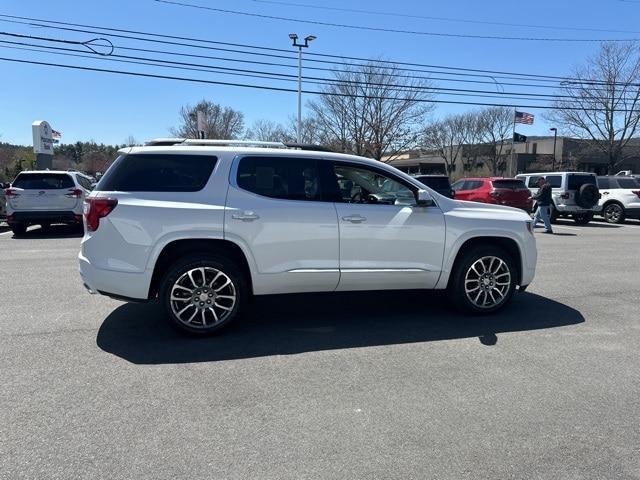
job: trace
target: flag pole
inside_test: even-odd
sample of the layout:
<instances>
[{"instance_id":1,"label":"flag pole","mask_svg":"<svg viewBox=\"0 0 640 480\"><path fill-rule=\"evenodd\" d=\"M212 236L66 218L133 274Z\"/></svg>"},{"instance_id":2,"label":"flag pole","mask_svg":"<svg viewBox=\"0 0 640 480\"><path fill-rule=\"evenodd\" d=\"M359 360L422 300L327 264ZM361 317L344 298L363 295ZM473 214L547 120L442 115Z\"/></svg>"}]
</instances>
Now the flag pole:
<instances>
[{"instance_id":1,"label":"flag pole","mask_svg":"<svg viewBox=\"0 0 640 480\"><path fill-rule=\"evenodd\" d=\"M514 177L517 173L517 165L514 165L515 161L515 154L514 150L515 138L516 116L517 107L514 107L513 122L512 138L511 147L511 153L510 172L510 176Z\"/></svg>"}]
</instances>

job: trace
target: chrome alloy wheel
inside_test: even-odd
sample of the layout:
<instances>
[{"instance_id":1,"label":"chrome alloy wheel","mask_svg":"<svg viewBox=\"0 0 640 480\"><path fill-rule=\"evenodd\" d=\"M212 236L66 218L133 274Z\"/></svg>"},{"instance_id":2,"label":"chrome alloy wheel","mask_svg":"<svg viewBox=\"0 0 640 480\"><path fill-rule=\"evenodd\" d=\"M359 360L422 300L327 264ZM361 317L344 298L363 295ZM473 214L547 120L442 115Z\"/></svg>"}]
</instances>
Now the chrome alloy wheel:
<instances>
[{"instance_id":1,"label":"chrome alloy wheel","mask_svg":"<svg viewBox=\"0 0 640 480\"><path fill-rule=\"evenodd\" d=\"M488 309L496 306L503 302L509 292L511 281L511 274L508 265L500 258L493 256L486 256L477 260L470 266L465 275L465 293L470 302L478 308Z\"/></svg>"},{"instance_id":2,"label":"chrome alloy wheel","mask_svg":"<svg viewBox=\"0 0 640 480\"><path fill-rule=\"evenodd\" d=\"M617 223L619 222L623 212L623 209L617 204L613 203L607 206L604 213L605 219L610 223Z\"/></svg>"},{"instance_id":3,"label":"chrome alloy wheel","mask_svg":"<svg viewBox=\"0 0 640 480\"><path fill-rule=\"evenodd\" d=\"M237 300L236 288L231 279L223 272L211 267L201 267L188 270L177 279L170 290L170 303L173 314L183 323L193 328L208 328L225 320L233 310Z\"/></svg>"}]
</instances>

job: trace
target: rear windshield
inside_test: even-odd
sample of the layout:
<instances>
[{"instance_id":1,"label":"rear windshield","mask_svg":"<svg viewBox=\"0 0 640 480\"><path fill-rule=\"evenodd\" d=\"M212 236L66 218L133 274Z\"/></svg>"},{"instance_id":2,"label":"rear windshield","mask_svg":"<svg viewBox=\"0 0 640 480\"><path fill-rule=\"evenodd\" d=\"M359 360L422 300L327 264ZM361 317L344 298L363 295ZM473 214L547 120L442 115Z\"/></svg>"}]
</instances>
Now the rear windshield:
<instances>
[{"instance_id":1,"label":"rear windshield","mask_svg":"<svg viewBox=\"0 0 640 480\"><path fill-rule=\"evenodd\" d=\"M62 173L20 173L16 178L12 184L13 187L24 189L35 189L39 190L56 189L67 189L76 187L70 175Z\"/></svg>"},{"instance_id":2,"label":"rear windshield","mask_svg":"<svg viewBox=\"0 0 640 480\"><path fill-rule=\"evenodd\" d=\"M497 189L508 189L512 190L525 189L527 188L523 181L519 180L511 179L505 180L496 180L492 181L493 187Z\"/></svg>"},{"instance_id":3,"label":"rear windshield","mask_svg":"<svg viewBox=\"0 0 640 480\"><path fill-rule=\"evenodd\" d=\"M640 187L640 185L637 180L636 180L632 178L617 178L617 182L620 188L625 189L629 189L636 188Z\"/></svg>"},{"instance_id":4,"label":"rear windshield","mask_svg":"<svg viewBox=\"0 0 640 480\"><path fill-rule=\"evenodd\" d=\"M441 190L450 189L450 183L448 177L417 177L417 180L427 186L432 188L436 190Z\"/></svg>"},{"instance_id":5,"label":"rear windshield","mask_svg":"<svg viewBox=\"0 0 640 480\"><path fill-rule=\"evenodd\" d=\"M119 156L97 185L97 190L103 191L162 192L192 192L201 190L207 182L217 162L217 157L206 155L133 154Z\"/></svg>"},{"instance_id":6,"label":"rear windshield","mask_svg":"<svg viewBox=\"0 0 640 480\"><path fill-rule=\"evenodd\" d=\"M568 176L568 190L576 190L580 188L584 184L591 184L595 185L597 184L595 175L588 175L572 174Z\"/></svg>"}]
</instances>

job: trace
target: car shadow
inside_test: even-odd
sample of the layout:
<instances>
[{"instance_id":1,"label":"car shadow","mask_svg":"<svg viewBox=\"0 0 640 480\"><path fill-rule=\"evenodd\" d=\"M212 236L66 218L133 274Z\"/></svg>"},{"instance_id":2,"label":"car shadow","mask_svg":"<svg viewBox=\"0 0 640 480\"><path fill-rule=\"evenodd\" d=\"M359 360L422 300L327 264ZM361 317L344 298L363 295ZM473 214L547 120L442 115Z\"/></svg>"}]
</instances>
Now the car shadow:
<instances>
[{"instance_id":1,"label":"car shadow","mask_svg":"<svg viewBox=\"0 0 640 480\"><path fill-rule=\"evenodd\" d=\"M67 225L52 225L48 228L44 229L39 226L29 229L26 233L19 235L13 234L11 238L18 240L39 239L71 238L81 238L84 234L82 229L77 226Z\"/></svg>"},{"instance_id":2,"label":"car shadow","mask_svg":"<svg viewBox=\"0 0 640 480\"><path fill-rule=\"evenodd\" d=\"M497 334L559 327L583 323L585 318L578 311L555 301L530 293L517 293L510 305L496 314L484 316L471 316L458 313L442 300L442 294L435 292L363 292L353 293L286 295L259 297L251 304L243 318L217 336L202 338L191 337L178 333L169 326L159 302L124 304L111 313L103 322L97 336L97 345L103 350L135 364L165 364L207 362L339 349L423 342L477 337L483 345L492 346L498 342Z\"/></svg>"},{"instance_id":3,"label":"car shadow","mask_svg":"<svg viewBox=\"0 0 640 480\"><path fill-rule=\"evenodd\" d=\"M571 220L558 219L554 223L560 226L572 226L578 228L610 228L614 229L621 228L621 225L616 225L607 223L603 223L596 220L591 221L587 224L578 224Z\"/></svg>"}]
</instances>

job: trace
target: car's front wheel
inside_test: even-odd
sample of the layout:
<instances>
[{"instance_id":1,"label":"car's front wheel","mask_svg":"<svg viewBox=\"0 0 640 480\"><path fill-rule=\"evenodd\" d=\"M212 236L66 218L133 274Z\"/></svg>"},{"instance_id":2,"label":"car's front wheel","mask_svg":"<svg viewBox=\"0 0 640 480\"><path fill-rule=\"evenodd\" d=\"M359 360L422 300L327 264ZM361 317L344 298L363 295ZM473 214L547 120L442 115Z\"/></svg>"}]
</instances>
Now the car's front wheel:
<instances>
[{"instance_id":1,"label":"car's front wheel","mask_svg":"<svg viewBox=\"0 0 640 480\"><path fill-rule=\"evenodd\" d=\"M476 246L463 253L461 258L456 262L448 288L449 296L455 306L464 311L478 313L487 313L494 312L504 307L513 294L517 283L517 269L511 256L503 248L490 246Z\"/></svg>"},{"instance_id":2,"label":"car's front wheel","mask_svg":"<svg viewBox=\"0 0 640 480\"><path fill-rule=\"evenodd\" d=\"M27 225L22 223L14 223L10 225L10 227L12 231L16 236L25 234L27 229Z\"/></svg>"},{"instance_id":3,"label":"car's front wheel","mask_svg":"<svg viewBox=\"0 0 640 480\"><path fill-rule=\"evenodd\" d=\"M589 223L593 218L593 214L592 212L588 212L586 213L574 214L573 217L575 223L581 225L585 225Z\"/></svg>"},{"instance_id":4,"label":"car's front wheel","mask_svg":"<svg viewBox=\"0 0 640 480\"><path fill-rule=\"evenodd\" d=\"M197 335L208 335L218 331L227 326L237 318L248 293L244 276L235 263L222 256L206 254L183 257L171 267L163 279L159 293L169 320L172 326L182 331Z\"/></svg>"}]
</instances>

